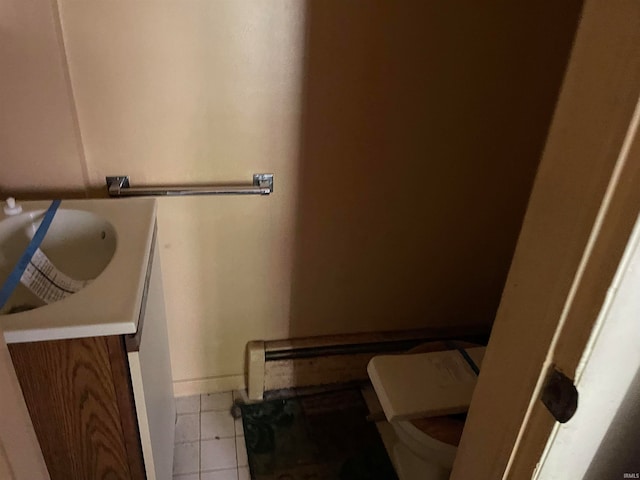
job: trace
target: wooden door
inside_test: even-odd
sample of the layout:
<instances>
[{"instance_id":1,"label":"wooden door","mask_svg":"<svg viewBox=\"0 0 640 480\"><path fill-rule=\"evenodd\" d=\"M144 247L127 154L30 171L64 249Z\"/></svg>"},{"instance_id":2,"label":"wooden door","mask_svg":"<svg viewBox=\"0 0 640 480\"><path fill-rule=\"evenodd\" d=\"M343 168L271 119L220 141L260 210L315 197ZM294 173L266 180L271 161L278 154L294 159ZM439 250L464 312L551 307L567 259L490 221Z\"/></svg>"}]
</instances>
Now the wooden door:
<instances>
[{"instance_id":1,"label":"wooden door","mask_svg":"<svg viewBox=\"0 0 640 480\"><path fill-rule=\"evenodd\" d=\"M581 21L557 106L489 343L452 474L451 479L530 479L556 422L539 399L546 376L553 366L572 379L640 210L640 137L638 133L638 101L640 97L640 3L620 0L585 0Z\"/></svg>"}]
</instances>

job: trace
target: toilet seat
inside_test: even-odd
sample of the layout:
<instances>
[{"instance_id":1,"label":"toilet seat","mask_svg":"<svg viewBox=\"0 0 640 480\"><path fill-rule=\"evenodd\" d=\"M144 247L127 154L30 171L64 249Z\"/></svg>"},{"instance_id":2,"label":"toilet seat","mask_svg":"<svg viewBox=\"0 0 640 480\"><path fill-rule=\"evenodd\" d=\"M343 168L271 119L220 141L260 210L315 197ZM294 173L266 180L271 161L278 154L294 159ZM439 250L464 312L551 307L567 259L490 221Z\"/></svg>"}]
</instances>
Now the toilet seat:
<instances>
[{"instance_id":1,"label":"toilet seat","mask_svg":"<svg viewBox=\"0 0 640 480\"><path fill-rule=\"evenodd\" d=\"M449 445L456 447L458 446L462 435L466 415L462 416L449 416L425 418L410 420L411 424L423 433L434 439Z\"/></svg>"},{"instance_id":2,"label":"toilet seat","mask_svg":"<svg viewBox=\"0 0 640 480\"><path fill-rule=\"evenodd\" d=\"M401 421L390 422L400 441L414 454L424 460L431 463L435 462L449 470L452 466L464 425L463 421L447 417L434 417L409 421Z\"/></svg>"},{"instance_id":3,"label":"toilet seat","mask_svg":"<svg viewBox=\"0 0 640 480\"><path fill-rule=\"evenodd\" d=\"M391 452L400 480L444 480L448 478L454 461L464 426L464 418L450 415L467 411L478 375L472 369L481 364L485 348L477 345L456 345L457 349L464 348L464 352L452 350L450 346L441 342L432 342L408 354L378 356L371 359L367 368L373 387L387 419L393 428L397 439Z\"/></svg>"}]
</instances>

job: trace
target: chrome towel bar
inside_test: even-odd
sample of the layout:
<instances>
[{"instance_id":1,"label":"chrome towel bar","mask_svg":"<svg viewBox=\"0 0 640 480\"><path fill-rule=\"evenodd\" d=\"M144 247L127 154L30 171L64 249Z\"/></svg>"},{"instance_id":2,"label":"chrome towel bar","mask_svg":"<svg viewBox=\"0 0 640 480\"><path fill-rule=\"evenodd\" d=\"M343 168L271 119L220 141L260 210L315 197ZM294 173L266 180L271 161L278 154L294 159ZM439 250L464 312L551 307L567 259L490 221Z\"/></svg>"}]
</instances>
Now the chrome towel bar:
<instances>
[{"instance_id":1,"label":"chrome towel bar","mask_svg":"<svg viewBox=\"0 0 640 480\"><path fill-rule=\"evenodd\" d=\"M111 197L154 196L176 196L199 195L270 195L273 191L274 174L254 174L252 185L208 186L180 187L130 187L129 176L110 176L106 177L106 184L108 192Z\"/></svg>"}]
</instances>

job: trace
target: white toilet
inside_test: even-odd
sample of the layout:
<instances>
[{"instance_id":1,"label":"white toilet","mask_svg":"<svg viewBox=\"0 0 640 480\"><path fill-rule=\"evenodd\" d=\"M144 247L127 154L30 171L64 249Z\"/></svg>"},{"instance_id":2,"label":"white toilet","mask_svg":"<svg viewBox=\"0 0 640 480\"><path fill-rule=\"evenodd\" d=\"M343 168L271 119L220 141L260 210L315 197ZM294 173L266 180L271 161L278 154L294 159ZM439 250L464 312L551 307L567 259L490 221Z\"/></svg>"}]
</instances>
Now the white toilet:
<instances>
[{"instance_id":1,"label":"white toilet","mask_svg":"<svg viewBox=\"0 0 640 480\"><path fill-rule=\"evenodd\" d=\"M377 356L370 361L367 370L387 422L379 422L377 425L400 480L445 480L449 478L464 425L464 414L468 409L485 348L469 343L432 342L406 354Z\"/></svg>"}]
</instances>

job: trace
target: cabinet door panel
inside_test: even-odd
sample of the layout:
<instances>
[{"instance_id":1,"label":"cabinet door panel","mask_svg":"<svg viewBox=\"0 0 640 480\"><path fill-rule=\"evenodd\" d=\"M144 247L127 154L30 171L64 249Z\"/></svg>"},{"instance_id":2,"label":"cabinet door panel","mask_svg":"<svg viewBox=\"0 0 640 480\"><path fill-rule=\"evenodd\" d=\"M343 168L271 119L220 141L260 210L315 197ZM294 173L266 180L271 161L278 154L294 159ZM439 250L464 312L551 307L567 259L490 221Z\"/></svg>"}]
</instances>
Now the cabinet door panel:
<instances>
[{"instance_id":1,"label":"cabinet door panel","mask_svg":"<svg viewBox=\"0 0 640 480\"><path fill-rule=\"evenodd\" d=\"M97 337L89 338L49 341L8 345L11 355L46 463L52 480L85 480L96 479L123 480L144 478L144 470L132 471L127 444L140 444L136 426L123 421L128 415L120 410L127 406L126 395L130 388L128 384L126 357L120 337ZM129 399L129 410L134 408Z\"/></svg>"}]
</instances>

